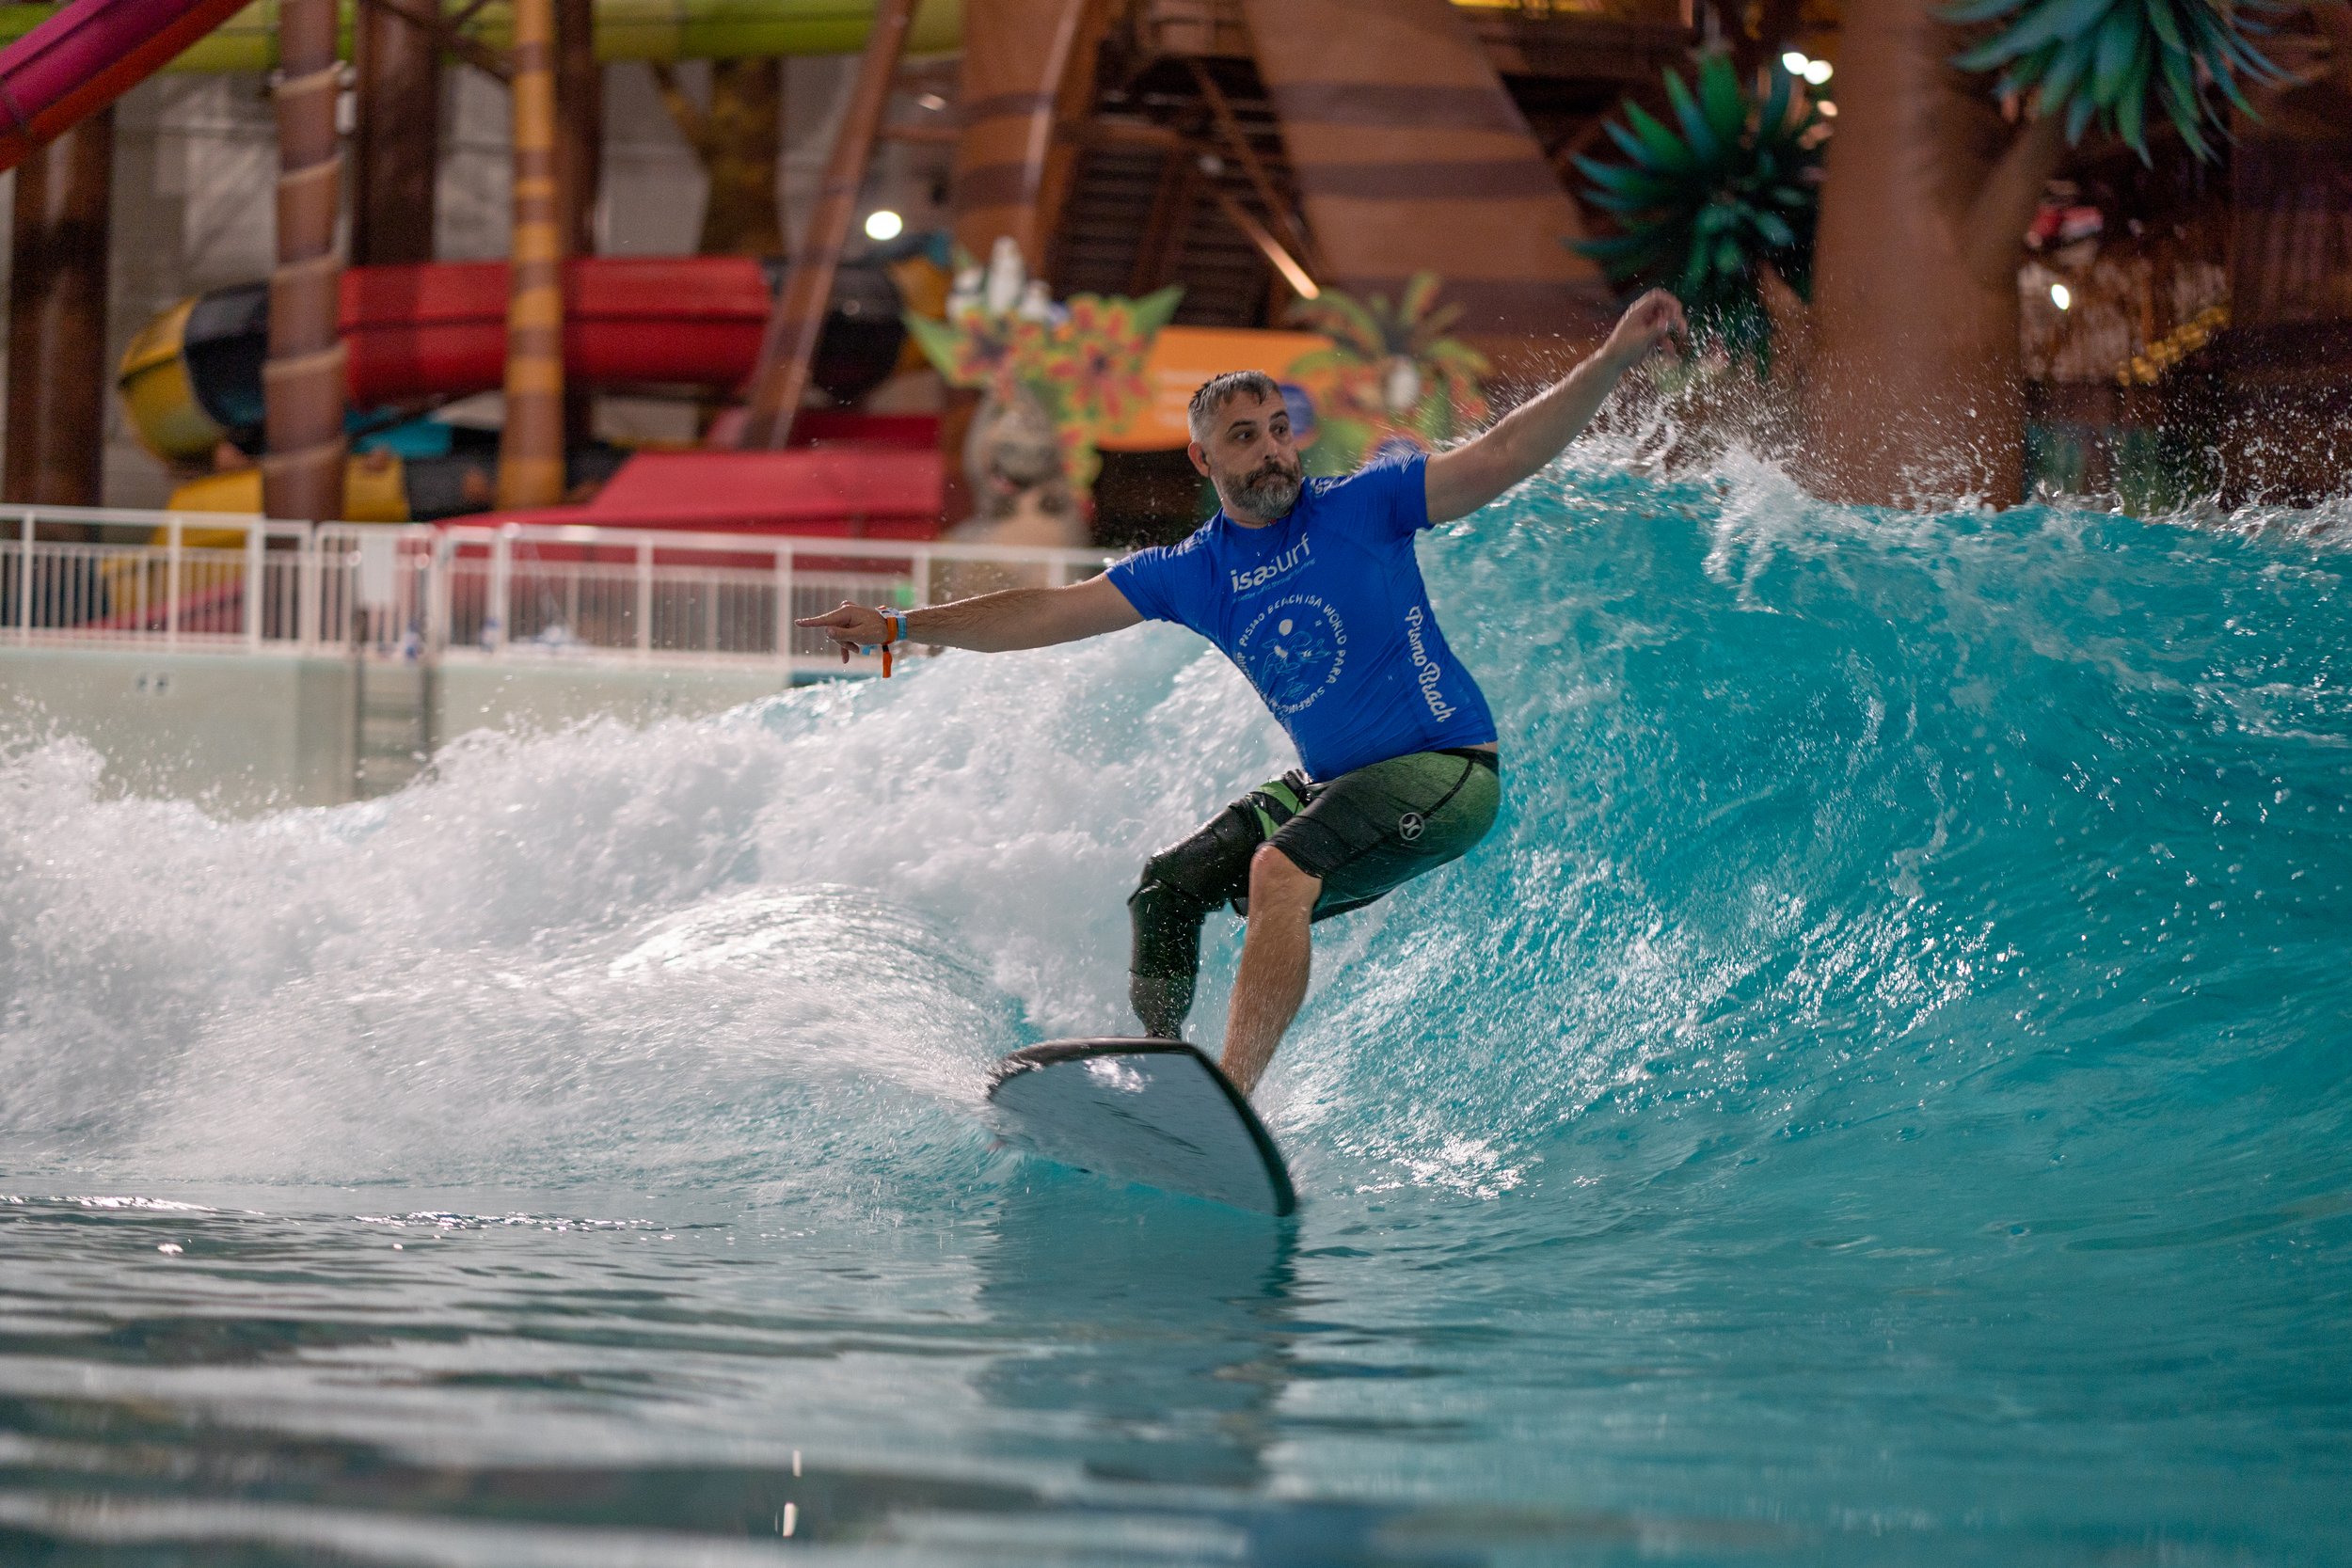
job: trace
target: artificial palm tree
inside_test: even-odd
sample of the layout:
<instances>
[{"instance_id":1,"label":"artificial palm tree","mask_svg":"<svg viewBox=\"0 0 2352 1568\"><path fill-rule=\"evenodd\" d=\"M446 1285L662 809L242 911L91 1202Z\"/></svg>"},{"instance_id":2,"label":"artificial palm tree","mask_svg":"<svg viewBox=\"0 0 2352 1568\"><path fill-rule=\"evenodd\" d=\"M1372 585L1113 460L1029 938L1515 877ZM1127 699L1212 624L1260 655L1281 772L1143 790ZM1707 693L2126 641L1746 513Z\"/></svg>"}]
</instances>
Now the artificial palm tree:
<instances>
[{"instance_id":1,"label":"artificial palm tree","mask_svg":"<svg viewBox=\"0 0 2352 1568\"><path fill-rule=\"evenodd\" d=\"M1319 467L1343 472L1394 436L1431 450L1486 419L1488 408L1481 380L1490 369L1484 355L1446 333L1462 313L1460 305L1436 303L1443 286L1438 275L1422 272L1409 279L1393 307L1384 294L1360 301L1333 288L1294 307L1294 319L1331 339L1333 347L1305 356L1293 367L1294 374L1327 377L1330 388L1323 414L1324 433L1311 451Z\"/></svg>"},{"instance_id":2,"label":"artificial palm tree","mask_svg":"<svg viewBox=\"0 0 2352 1568\"><path fill-rule=\"evenodd\" d=\"M1761 100L1743 84L1729 57L1715 52L1699 59L1692 87L1673 70L1663 75L1672 126L1627 100L1623 124L1612 119L1602 127L1627 159L1613 164L1579 156L1572 161L1591 183L1582 199L1612 216L1617 232L1575 244L1629 292L1664 286L1680 296L1694 330L1762 369L1769 358L1771 322L1764 296L1767 277L1775 275L1802 298L1808 291L1824 120L1778 63L1768 68Z\"/></svg>"}]
</instances>

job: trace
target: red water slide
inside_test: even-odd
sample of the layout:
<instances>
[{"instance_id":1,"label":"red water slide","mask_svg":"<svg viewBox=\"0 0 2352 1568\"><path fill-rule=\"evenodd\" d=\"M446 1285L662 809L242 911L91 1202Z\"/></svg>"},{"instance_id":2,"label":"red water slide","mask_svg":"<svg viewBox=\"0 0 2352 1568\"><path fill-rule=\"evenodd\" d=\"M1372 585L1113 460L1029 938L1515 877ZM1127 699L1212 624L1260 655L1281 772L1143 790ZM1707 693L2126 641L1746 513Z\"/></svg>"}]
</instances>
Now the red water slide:
<instances>
[{"instance_id":1,"label":"red water slide","mask_svg":"<svg viewBox=\"0 0 2352 1568\"><path fill-rule=\"evenodd\" d=\"M730 389L749 377L772 299L761 261L740 257L589 257L568 261L565 279L564 358L567 380L596 388L691 384ZM506 262L484 261L354 267L342 277L341 325L349 352L349 392L355 405L361 407L496 388L503 379L508 297Z\"/></svg>"},{"instance_id":2,"label":"red water slide","mask_svg":"<svg viewBox=\"0 0 2352 1568\"><path fill-rule=\"evenodd\" d=\"M0 130L0 170L15 167L32 150L113 102L242 8L247 0L74 0L0 53L0 110L8 119Z\"/></svg>"}]
</instances>

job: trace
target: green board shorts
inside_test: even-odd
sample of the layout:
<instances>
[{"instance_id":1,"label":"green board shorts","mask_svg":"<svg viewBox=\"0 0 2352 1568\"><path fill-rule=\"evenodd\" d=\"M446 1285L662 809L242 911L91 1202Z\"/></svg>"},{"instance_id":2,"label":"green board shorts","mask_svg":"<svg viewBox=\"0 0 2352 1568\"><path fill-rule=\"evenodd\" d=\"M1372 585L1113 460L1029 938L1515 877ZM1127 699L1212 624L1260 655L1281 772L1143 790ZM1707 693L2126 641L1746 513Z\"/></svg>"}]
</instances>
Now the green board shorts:
<instances>
[{"instance_id":1,"label":"green board shorts","mask_svg":"<svg viewBox=\"0 0 2352 1568\"><path fill-rule=\"evenodd\" d=\"M1223 904L1247 916L1250 859L1268 844L1324 883L1311 916L1317 921L1368 905L1405 882L1465 854L1491 830L1501 805L1499 766L1492 752L1455 750L1408 753L1317 783L1295 771L1235 800L1188 837L1150 858L1129 904L1134 932L1130 996L1148 1036L1179 1038L1196 990L1203 920Z\"/></svg>"},{"instance_id":2,"label":"green board shorts","mask_svg":"<svg viewBox=\"0 0 2352 1568\"><path fill-rule=\"evenodd\" d=\"M1462 749L1415 752L1349 771L1327 783L1311 783L1297 771L1261 786L1244 799L1261 827L1263 839L1324 884L1313 913L1316 920L1368 905L1406 882L1464 855L1489 832L1501 805L1499 764L1493 752ZM1246 895L1235 902L1246 913Z\"/></svg>"}]
</instances>

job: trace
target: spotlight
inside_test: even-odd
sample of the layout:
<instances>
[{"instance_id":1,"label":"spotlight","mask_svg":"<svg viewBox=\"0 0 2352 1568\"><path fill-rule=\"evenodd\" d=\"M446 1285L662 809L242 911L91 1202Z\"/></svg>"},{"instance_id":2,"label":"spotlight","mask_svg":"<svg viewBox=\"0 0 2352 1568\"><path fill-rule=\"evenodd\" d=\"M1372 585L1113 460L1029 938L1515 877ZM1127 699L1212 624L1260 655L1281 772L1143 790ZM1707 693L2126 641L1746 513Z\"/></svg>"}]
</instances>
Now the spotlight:
<instances>
[{"instance_id":1,"label":"spotlight","mask_svg":"<svg viewBox=\"0 0 2352 1568\"><path fill-rule=\"evenodd\" d=\"M1806 55L1800 51L1790 50L1782 55L1781 62L1785 70L1791 75L1804 75L1812 63Z\"/></svg>"},{"instance_id":2,"label":"spotlight","mask_svg":"<svg viewBox=\"0 0 2352 1568\"><path fill-rule=\"evenodd\" d=\"M2070 310L2073 301L2072 291L2063 283L2053 282L2050 286L2049 293L2052 303L2059 311Z\"/></svg>"},{"instance_id":3,"label":"spotlight","mask_svg":"<svg viewBox=\"0 0 2352 1568\"><path fill-rule=\"evenodd\" d=\"M897 212L882 208L870 214L865 221L864 230L868 238L877 242L886 242L898 237L903 230L903 219Z\"/></svg>"},{"instance_id":4,"label":"spotlight","mask_svg":"<svg viewBox=\"0 0 2352 1568\"><path fill-rule=\"evenodd\" d=\"M1822 86L1831 78L1834 69L1830 62L1819 59L1808 62L1803 72L1804 79L1811 85L1817 87Z\"/></svg>"}]
</instances>

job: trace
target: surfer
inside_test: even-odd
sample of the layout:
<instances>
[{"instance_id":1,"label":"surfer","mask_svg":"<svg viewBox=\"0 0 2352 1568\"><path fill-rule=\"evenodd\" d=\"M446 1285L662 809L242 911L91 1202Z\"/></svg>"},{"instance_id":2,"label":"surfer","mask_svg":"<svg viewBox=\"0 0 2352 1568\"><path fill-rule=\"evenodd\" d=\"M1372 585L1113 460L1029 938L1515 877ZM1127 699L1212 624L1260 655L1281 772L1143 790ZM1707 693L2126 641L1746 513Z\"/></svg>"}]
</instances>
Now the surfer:
<instances>
[{"instance_id":1,"label":"surfer","mask_svg":"<svg viewBox=\"0 0 2352 1568\"><path fill-rule=\"evenodd\" d=\"M1058 589L1014 589L909 611L849 605L796 624L824 629L842 649L906 641L987 652L1042 647L1119 630L1151 618L1182 624L1214 641L1243 672L1295 744L1305 768L1243 795L1187 839L1150 858L1129 903L1134 927L1130 1000L1149 1035L1175 1039L1193 1001L1202 925L1209 912L1229 902L1248 923L1219 1067L1244 1095L1254 1088L1304 998L1311 966L1311 923L1370 904L1410 879L1464 855L1493 825L1501 797L1496 729L1481 691L1449 649L1429 604L1413 549L1421 530L1473 513L1543 467L1582 430L1624 374L1686 325L1678 301L1661 290L1634 301L1601 347L1559 381L1471 439L1435 454L1379 461L1345 478L1305 480L1280 387L1261 372L1229 372L1201 386L1189 404L1190 460L1218 494L1220 512L1180 545L1136 552L1088 581Z\"/></svg>"}]
</instances>

